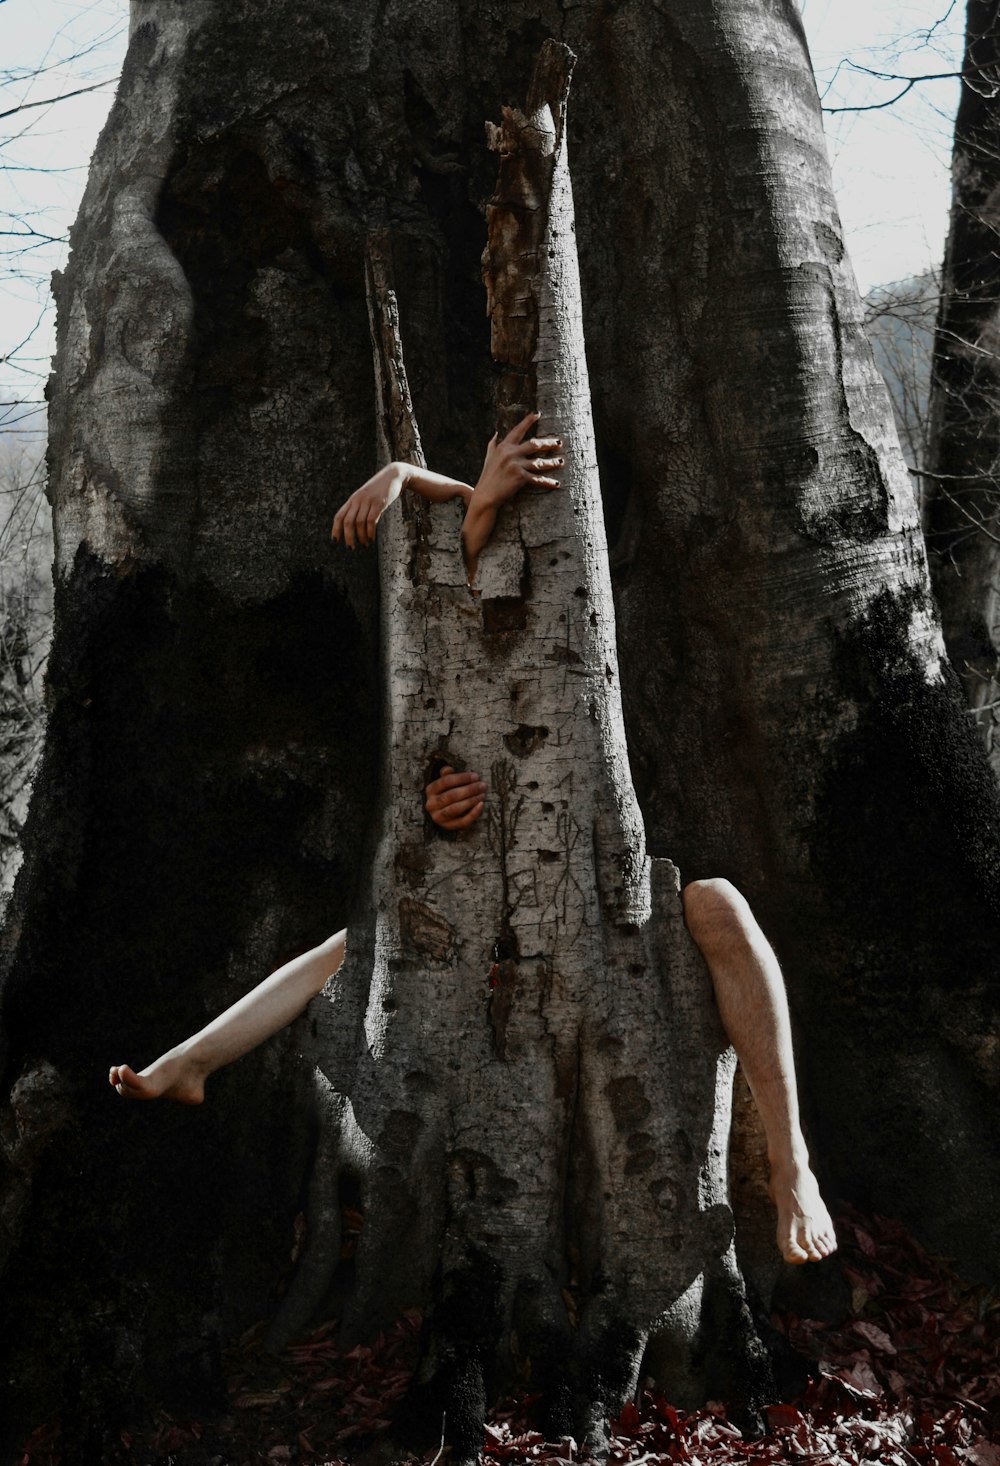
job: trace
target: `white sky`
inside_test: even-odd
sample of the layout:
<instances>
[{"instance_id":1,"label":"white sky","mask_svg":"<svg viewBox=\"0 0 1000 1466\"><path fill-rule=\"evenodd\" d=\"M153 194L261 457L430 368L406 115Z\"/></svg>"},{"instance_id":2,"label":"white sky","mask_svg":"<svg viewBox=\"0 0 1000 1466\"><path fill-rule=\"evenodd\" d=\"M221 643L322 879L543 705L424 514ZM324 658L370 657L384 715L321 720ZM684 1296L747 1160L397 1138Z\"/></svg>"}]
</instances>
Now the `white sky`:
<instances>
[{"instance_id":1,"label":"white sky","mask_svg":"<svg viewBox=\"0 0 1000 1466\"><path fill-rule=\"evenodd\" d=\"M836 192L849 248L861 290L918 274L941 262L949 205L951 137L959 83L953 79L921 82L891 108L826 115L825 121ZM959 70L966 9L962 0L856 0L803 0L802 11L821 96L825 106L870 106L897 95L905 83L877 79L840 64L845 58L874 70L908 76Z\"/></svg>"},{"instance_id":2,"label":"white sky","mask_svg":"<svg viewBox=\"0 0 1000 1466\"><path fill-rule=\"evenodd\" d=\"M66 247L60 243L76 211L94 143L109 108L126 41L128 5L121 0L0 0L0 112L98 83L100 88L78 98L0 118L0 231L0 272L0 399L38 398L47 373L53 333L48 284L50 272L62 264ZM946 223L951 122L958 97L955 80L921 83L891 109L827 116L834 181L861 290L921 272L940 260ZM950 0L801 0L821 93L827 106L869 105L892 96L902 84L879 80L842 64L845 58L872 69L909 75L958 69L965 5ZM25 228L57 239L53 244L34 236L14 237ZM0 405L0 426L12 426L11 409Z\"/></svg>"}]
</instances>

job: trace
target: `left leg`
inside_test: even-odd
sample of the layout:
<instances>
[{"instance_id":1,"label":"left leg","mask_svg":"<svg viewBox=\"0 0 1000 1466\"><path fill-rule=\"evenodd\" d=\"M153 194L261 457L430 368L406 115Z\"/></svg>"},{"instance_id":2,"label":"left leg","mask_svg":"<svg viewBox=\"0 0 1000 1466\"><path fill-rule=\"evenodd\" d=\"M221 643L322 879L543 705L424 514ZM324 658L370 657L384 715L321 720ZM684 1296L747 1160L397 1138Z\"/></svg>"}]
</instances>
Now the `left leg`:
<instances>
[{"instance_id":1,"label":"left leg","mask_svg":"<svg viewBox=\"0 0 1000 1466\"><path fill-rule=\"evenodd\" d=\"M837 1248L833 1226L809 1163L808 1152L800 1126L790 1024L784 985L777 959L742 895L726 880L692 881L682 893L686 923L709 968L724 1028L739 1057L766 1133L771 1174L770 1191L778 1212L777 1244L786 1260L796 1263L822 1259Z\"/></svg>"},{"instance_id":2,"label":"left leg","mask_svg":"<svg viewBox=\"0 0 1000 1466\"><path fill-rule=\"evenodd\" d=\"M127 1064L112 1065L108 1081L123 1098L139 1100L166 1098L191 1105L203 1102L205 1081L210 1074L235 1060L293 1021L339 968L345 955L346 931L341 931L315 948L285 964L201 1030L137 1073Z\"/></svg>"}]
</instances>

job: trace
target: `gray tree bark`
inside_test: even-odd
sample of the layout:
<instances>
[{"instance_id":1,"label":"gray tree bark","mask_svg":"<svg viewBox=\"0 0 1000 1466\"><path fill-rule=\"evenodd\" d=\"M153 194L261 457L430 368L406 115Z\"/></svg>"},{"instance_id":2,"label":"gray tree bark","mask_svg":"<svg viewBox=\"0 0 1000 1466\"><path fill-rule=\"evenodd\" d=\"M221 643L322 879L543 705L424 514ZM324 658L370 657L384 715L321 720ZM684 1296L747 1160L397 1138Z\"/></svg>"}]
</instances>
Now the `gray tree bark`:
<instances>
[{"instance_id":1,"label":"gray tree bark","mask_svg":"<svg viewBox=\"0 0 1000 1466\"><path fill-rule=\"evenodd\" d=\"M995 0L968 0L962 88L956 121L952 162L952 200L933 361L930 409L931 444L927 523L933 585L941 612L947 648L995 770L1000 771L1000 745L996 737L1000 699L1000 607L997 600L1000 565L1000 319L997 306L1000 272L997 259L1000 114L995 93L1000 74L1000 14Z\"/></svg>"},{"instance_id":2,"label":"gray tree bark","mask_svg":"<svg viewBox=\"0 0 1000 1466\"><path fill-rule=\"evenodd\" d=\"M568 51L550 43L540 57L525 113L507 111L494 144L502 156L500 184L489 211L494 353L506 369L500 392L518 418L537 401L545 432L562 436L566 461L561 492L519 495L467 586L456 505L387 516L381 527L384 793L373 879L373 919L352 935L352 956L334 982L315 1053L326 1079L332 1136L314 1187L315 1247L278 1323L282 1333L303 1325L328 1294L340 1238L326 1225L344 1168L358 1187L366 1221L342 1318L348 1341L432 1298L421 1373L434 1381L421 1407L435 1436L446 1413L451 1442L470 1460L479 1452L486 1397L519 1385L545 1389L565 1429L592 1440L661 1357L671 1363L661 1382L677 1398L704 1398L722 1349L700 1337L739 1290L725 1172L733 1060L715 1009L709 977L683 922L675 867L646 857L643 825L629 774L618 679L612 596L591 422L565 133ZM428 838L419 790L435 757L490 770L492 801L486 821L460 838ZM370 288L387 425L385 457L422 460L401 362L396 305L375 255ZM724 1345L738 1376L740 1352L762 1352L741 1330L737 1306Z\"/></svg>"},{"instance_id":3,"label":"gray tree bark","mask_svg":"<svg viewBox=\"0 0 1000 1466\"><path fill-rule=\"evenodd\" d=\"M286 1260L310 1165L311 1076L292 1039L220 1079L204 1114L123 1116L99 1091L110 1060L165 1046L302 942L361 912L348 893L371 830L379 740L376 593L371 563L329 557L324 540L332 506L367 475L374 424L361 258L369 229L390 229L415 407L430 461L470 477L478 463L492 400L478 263L493 167L480 143L486 101L520 96L538 42L553 34L579 53L573 151L587 349L618 616L618 654L632 766L652 854L675 859L686 877L728 875L748 894L786 965L815 1152L834 1191L901 1216L969 1268L996 1254L997 792L940 652L916 517L840 239L801 27L792 0L488 8L446 3L149 4L136 5L132 45L117 103L98 150L60 299L51 453L59 551L50 728L7 938L4 1028L13 1101L5 1131L8 1328L3 1368L24 1413L61 1401L70 1435L97 1438L127 1389L210 1389L215 1335L249 1322Z\"/></svg>"}]
</instances>

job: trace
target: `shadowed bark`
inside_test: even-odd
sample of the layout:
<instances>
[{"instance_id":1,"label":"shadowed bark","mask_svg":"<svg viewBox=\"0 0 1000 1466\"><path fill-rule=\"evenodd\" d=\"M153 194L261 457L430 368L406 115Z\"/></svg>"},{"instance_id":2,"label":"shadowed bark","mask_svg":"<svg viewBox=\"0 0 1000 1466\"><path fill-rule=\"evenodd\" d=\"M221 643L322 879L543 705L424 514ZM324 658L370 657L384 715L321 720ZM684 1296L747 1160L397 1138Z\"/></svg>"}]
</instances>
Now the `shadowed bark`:
<instances>
[{"instance_id":1,"label":"shadowed bark","mask_svg":"<svg viewBox=\"0 0 1000 1466\"><path fill-rule=\"evenodd\" d=\"M995 0L970 0L967 11L962 90L956 119L952 163L952 203L932 368L930 468L927 523L932 575L948 651L996 771L1000 766L1000 749L996 746L1000 612L997 602L1000 563L1000 314L997 307L1000 285L998 189L1000 185L1000 113L995 96L1000 74L1000 16Z\"/></svg>"}]
</instances>

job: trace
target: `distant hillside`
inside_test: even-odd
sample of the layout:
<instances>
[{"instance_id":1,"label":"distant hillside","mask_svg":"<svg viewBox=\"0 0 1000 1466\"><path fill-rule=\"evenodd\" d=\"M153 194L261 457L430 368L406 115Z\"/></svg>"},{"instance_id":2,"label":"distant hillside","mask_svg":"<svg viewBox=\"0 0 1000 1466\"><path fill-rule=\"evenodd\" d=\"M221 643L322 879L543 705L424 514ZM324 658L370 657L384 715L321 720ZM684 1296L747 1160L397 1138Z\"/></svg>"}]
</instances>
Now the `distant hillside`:
<instances>
[{"instance_id":1,"label":"distant hillside","mask_svg":"<svg viewBox=\"0 0 1000 1466\"><path fill-rule=\"evenodd\" d=\"M926 464L928 437L928 401L934 333L941 285L936 274L928 273L916 277L876 288L864 300L867 328L876 362L890 392L905 459L909 465L919 468Z\"/></svg>"},{"instance_id":2,"label":"distant hillside","mask_svg":"<svg viewBox=\"0 0 1000 1466\"><path fill-rule=\"evenodd\" d=\"M44 737L43 681L51 633L52 607L52 522L44 491L45 404L39 403L18 404L13 393L0 391L4 405L0 410L0 911L9 894L20 859L20 834L29 799L31 782Z\"/></svg>"}]
</instances>

